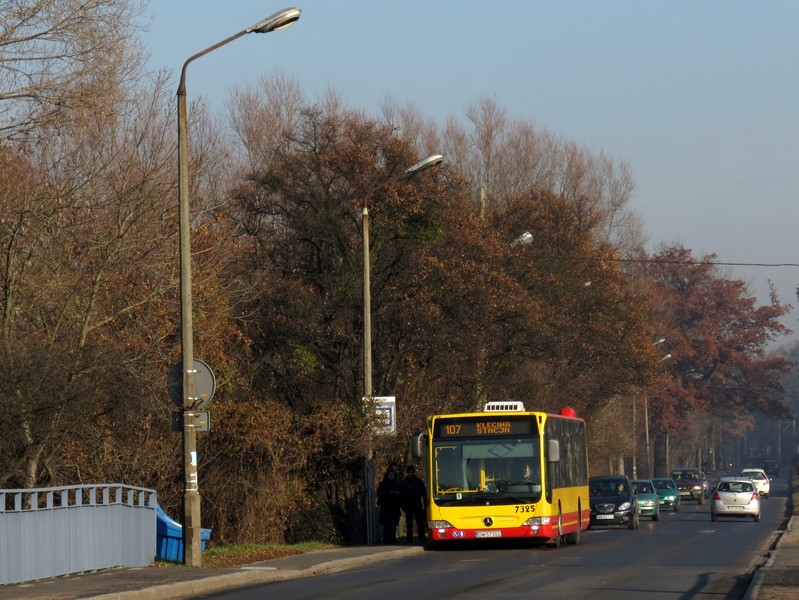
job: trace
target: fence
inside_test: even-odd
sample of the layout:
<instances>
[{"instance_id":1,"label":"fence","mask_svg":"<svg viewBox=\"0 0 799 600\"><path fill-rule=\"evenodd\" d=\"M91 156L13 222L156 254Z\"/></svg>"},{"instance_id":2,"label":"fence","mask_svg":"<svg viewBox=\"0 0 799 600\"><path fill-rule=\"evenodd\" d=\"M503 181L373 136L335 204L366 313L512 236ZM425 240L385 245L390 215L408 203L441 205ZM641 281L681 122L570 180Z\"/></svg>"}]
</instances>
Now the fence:
<instances>
[{"instance_id":1,"label":"fence","mask_svg":"<svg viewBox=\"0 0 799 600\"><path fill-rule=\"evenodd\" d=\"M156 544L156 491L119 484L94 484L48 488L0 490L0 585L122 566L146 566L154 560Z\"/></svg>"}]
</instances>

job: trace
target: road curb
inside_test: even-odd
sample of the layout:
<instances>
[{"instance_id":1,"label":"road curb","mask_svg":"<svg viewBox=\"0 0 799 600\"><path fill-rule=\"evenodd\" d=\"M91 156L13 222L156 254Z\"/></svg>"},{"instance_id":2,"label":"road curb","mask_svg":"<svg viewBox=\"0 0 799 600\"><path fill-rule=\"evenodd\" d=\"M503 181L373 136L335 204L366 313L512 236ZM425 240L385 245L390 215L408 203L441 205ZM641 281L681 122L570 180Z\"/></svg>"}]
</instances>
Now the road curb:
<instances>
[{"instance_id":1,"label":"road curb","mask_svg":"<svg viewBox=\"0 0 799 600\"><path fill-rule=\"evenodd\" d=\"M773 564L776 554L779 550L786 533L792 530L795 516L791 516L789 519L785 529L780 531L779 536L774 548L770 553L766 561L756 569L749 586L742 600L757 600L761 589L763 580L767 569Z\"/></svg>"},{"instance_id":2,"label":"road curb","mask_svg":"<svg viewBox=\"0 0 799 600\"><path fill-rule=\"evenodd\" d=\"M255 564L244 567L239 571L222 575L213 575L192 580L159 585L137 590L131 590L115 593L92 596L92 600L168 600L269 582L288 580L341 571L362 565L424 552L424 547L409 547L388 551L383 551L357 556L331 560L302 569L282 569Z\"/></svg>"}]
</instances>

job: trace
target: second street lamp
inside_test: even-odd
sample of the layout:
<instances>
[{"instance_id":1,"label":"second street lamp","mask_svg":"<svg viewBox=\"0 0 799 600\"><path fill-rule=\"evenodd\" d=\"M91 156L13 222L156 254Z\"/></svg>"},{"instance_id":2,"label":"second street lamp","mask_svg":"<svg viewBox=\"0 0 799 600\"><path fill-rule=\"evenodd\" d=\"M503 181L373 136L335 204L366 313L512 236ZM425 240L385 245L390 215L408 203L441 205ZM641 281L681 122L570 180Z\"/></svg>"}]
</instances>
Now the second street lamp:
<instances>
[{"instance_id":1,"label":"second street lamp","mask_svg":"<svg viewBox=\"0 0 799 600\"><path fill-rule=\"evenodd\" d=\"M183 64L177 95L178 141L179 230L181 334L181 360L183 375L182 387L183 405L183 427L184 494L183 527L184 563L188 566L201 567L201 529L200 500L198 483L195 420L194 408L198 400L195 396L193 336L190 232L187 113L186 100L186 74L188 65L196 59L244 35L251 33L266 33L286 27L299 19L301 12L299 8L286 8L259 22L192 56Z\"/></svg>"},{"instance_id":2,"label":"second street lamp","mask_svg":"<svg viewBox=\"0 0 799 600\"><path fill-rule=\"evenodd\" d=\"M363 400L367 407L371 407L373 398L372 373L371 297L370 288L369 214L367 198L365 198L362 213L363 252L363 319L364 323L363 336L364 383L363 392ZM366 487L365 511L366 517L366 528L367 544L375 543L376 522L374 511L374 483L372 462L374 457L371 441L368 446L367 463L365 471ZM405 170L405 175L409 177L438 165L443 161L443 155L436 154L428 157Z\"/></svg>"},{"instance_id":3,"label":"second street lamp","mask_svg":"<svg viewBox=\"0 0 799 600\"><path fill-rule=\"evenodd\" d=\"M632 476L634 480L637 479L637 442L636 411L636 404L637 396L634 395L632 406L632 432L633 444L632 467ZM645 414L646 439L647 465L647 478L651 477L651 472L649 468L649 449L648 426L647 403L647 394L644 390ZM652 343L653 346L658 346L666 341L666 338L660 338ZM672 356L669 353L657 362L663 362Z\"/></svg>"},{"instance_id":4,"label":"second street lamp","mask_svg":"<svg viewBox=\"0 0 799 600\"><path fill-rule=\"evenodd\" d=\"M644 395L644 414L645 436L646 460L648 476L653 476L653 471L651 461L649 428L648 407L648 396L645 390ZM672 354L668 353L661 358L658 362L661 363L666 361L672 358Z\"/></svg>"}]
</instances>

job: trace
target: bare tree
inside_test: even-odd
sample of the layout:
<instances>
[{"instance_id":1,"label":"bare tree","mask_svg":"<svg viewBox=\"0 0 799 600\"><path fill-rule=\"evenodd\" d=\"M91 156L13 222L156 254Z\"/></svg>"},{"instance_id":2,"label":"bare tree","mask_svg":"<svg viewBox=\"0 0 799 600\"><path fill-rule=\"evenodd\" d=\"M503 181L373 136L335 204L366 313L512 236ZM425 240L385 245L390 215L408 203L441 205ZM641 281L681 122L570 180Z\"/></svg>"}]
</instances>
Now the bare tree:
<instances>
[{"instance_id":1,"label":"bare tree","mask_svg":"<svg viewBox=\"0 0 799 600\"><path fill-rule=\"evenodd\" d=\"M305 100L300 84L295 80L278 71L274 76L262 78L257 87L238 87L233 91L228 106L229 120L234 133L242 144L248 171L251 172L272 162L274 153L284 150L291 132L296 125Z\"/></svg>"},{"instance_id":2,"label":"bare tree","mask_svg":"<svg viewBox=\"0 0 799 600\"><path fill-rule=\"evenodd\" d=\"M473 127L472 140L472 145L479 160L476 165L478 169L475 175L479 186L492 190L495 171L498 167L505 146L504 141L507 131L508 117L506 112L493 98L481 97L478 101L467 106L466 115Z\"/></svg>"},{"instance_id":3,"label":"bare tree","mask_svg":"<svg viewBox=\"0 0 799 600\"><path fill-rule=\"evenodd\" d=\"M635 186L628 164L614 160L603 153L595 153L562 138L528 120L512 119L494 98L484 97L466 107L469 129L452 116L448 119L441 131L439 150L448 155L448 164L455 172L470 182L480 216L504 210L509 202L529 194L552 193L569 201L585 232L590 232L597 243L610 243L618 246L622 255L627 257L642 253L644 241L640 219L628 206ZM419 128L406 127L397 133L414 143L421 153ZM400 114L395 107L393 114Z\"/></svg>"},{"instance_id":4,"label":"bare tree","mask_svg":"<svg viewBox=\"0 0 799 600\"><path fill-rule=\"evenodd\" d=\"M116 94L120 84L134 79L141 67L141 50L136 36L136 17L141 14L145 4L144 0L0 0L0 137L13 137L23 133L31 134L37 126L64 122L70 119L72 110L87 110L105 104L108 97Z\"/></svg>"},{"instance_id":5,"label":"bare tree","mask_svg":"<svg viewBox=\"0 0 799 600\"><path fill-rule=\"evenodd\" d=\"M396 135L412 142L422 156L427 156L439 153L441 149L441 139L435 121L425 117L418 106L409 102L400 107L392 97L386 96L381 107L382 121L392 129Z\"/></svg>"},{"instance_id":6,"label":"bare tree","mask_svg":"<svg viewBox=\"0 0 799 600\"><path fill-rule=\"evenodd\" d=\"M119 391L139 388L152 378L147 364L171 329L158 308L175 292L174 245L165 243L174 235L174 139L170 136L172 120L162 80L148 94L141 90L134 102L127 102L91 122L91 128L80 118L60 125L48 144L25 146L24 159L8 154L6 165L15 167L0 190L0 243L5 259L0 268L4 373L0 400L5 416L0 452L7 457L0 478L29 487L45 481L57 481L62 444L102 427L101 419L121 401L140 402L142 397ZM96 445L67 444L88 464L98 462L91 457Z\"/></svg>"}]
</instances>

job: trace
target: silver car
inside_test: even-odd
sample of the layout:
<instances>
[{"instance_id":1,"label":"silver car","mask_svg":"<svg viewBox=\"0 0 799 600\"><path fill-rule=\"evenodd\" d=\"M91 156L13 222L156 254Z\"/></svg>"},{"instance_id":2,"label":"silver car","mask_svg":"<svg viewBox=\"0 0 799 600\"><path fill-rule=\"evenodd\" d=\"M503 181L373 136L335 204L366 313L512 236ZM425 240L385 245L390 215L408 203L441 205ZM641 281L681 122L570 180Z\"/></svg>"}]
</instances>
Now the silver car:
<instances>
[{"instance_id":1,"label":"silver car","mask_svg":"<svg viewBox=\"0 0 799 600\"><path fill-rule=\"evenodd\" d=\"M716 522L719 517L751 517L755 522L759 522L761 513L760 506L760 496L752 480L747 478L737 477L722 477L716 487L711 500L711 520Z\"/></svg>"}]
</instances>

